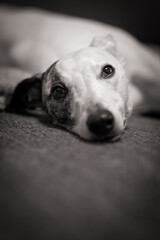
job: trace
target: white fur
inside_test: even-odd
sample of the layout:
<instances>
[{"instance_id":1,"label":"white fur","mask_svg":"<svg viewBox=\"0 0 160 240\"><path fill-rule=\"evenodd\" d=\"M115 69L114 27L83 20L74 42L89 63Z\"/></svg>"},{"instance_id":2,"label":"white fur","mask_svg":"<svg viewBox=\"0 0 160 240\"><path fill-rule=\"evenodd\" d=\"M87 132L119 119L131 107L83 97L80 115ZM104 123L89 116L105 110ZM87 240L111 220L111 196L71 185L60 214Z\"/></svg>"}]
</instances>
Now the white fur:
<instances>
[{"instance_id":1,"label":"white fur","mask_svg":"<svg viewBox=\"0 0 160 240\"><path fill-rule=\"evenodd\" d=\"M119 60L109 52L100 47L102 46L97 46L95 47L92 42L91 47L85 48L79 51L64 57L57 63L56 70L60 73L64 83L70 88L73 93L72 106L72 112L71 116L77 120L77 125L71 130L86 139L92 139L93 137L92 133L90 133L86 125L87 118L91 109L98 105L105 109L109 110L113 114L115 121L114 130L114 134L118 135L122 133L124 129L124 119L128 118L132 109L130 105L128 105L128 84L129 82L125 72L124 67ZM111 64L115 69L115 73L113 77L108 79L102 79L101 74L102 68L107 64Z\"/></svg>"}]
</instances>

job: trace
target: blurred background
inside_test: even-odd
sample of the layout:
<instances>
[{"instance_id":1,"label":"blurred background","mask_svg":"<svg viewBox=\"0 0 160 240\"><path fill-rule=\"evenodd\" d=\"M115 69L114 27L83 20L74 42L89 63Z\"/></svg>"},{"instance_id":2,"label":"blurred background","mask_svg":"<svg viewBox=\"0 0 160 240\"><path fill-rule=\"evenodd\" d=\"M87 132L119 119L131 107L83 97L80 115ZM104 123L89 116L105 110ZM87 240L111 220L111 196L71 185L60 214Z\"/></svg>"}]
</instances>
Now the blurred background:
<instances>
[{"instance_id":1,"label":"blurred background","mask_svg":"<svg viewBox=\"0 0 160 240\"><path fill-rule=\"evenodd\" d=\"M103 1L97 0L82 0L78 1L74 0L28 0L0 0L0 3L17 5L20 6L31 6L38 7L49 10L68 14L97 20L118 26L125 29L134 35L140 40L147 43L151 43L160 44L160 30L159 32L160 24L159 10L160 8L160 1L156 0L131 0L133 1L125 0L107 0Z\"/></svg>"}]
</instances>

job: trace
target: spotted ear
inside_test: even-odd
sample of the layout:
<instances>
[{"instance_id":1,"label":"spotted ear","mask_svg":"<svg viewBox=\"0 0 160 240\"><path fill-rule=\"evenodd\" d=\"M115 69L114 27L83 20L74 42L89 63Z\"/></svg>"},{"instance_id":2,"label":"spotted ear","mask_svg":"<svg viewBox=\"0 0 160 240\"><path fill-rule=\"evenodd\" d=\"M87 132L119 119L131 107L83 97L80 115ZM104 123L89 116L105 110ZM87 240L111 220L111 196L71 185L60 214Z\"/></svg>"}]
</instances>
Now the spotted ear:
<instances>
[{"instance_id":1,"label":"spotted ear","mask_svg":"<svg viewBox=\"0 0 160 240\"><path fill-rule=\"evenodd\" d=\"M7 110L20 111L32 110L40 107L41 109L42 105L42 91L41 87L42 83L42 74L37 74L32 77L24 80L19 83L15 89L11 98L11 100L8 106L7 105Z\"/></svg>"},{"instance_id":2,"label":"spotted ear","mask_svg":"<svg viewBox=\"0 0 160 240\"><path fill-rule=\"evenodd\" d=\"M94 37L90 45L90 46L95 47L97 47L105 50L106 51L107 51L113 55L113 56L117 57L123 66L125 66L125 61L124 59L119 52L119 50L118 50L116 42L113 36L109 34L110 35L102 36L98 36Z\"/></svg>"}]
</instances>

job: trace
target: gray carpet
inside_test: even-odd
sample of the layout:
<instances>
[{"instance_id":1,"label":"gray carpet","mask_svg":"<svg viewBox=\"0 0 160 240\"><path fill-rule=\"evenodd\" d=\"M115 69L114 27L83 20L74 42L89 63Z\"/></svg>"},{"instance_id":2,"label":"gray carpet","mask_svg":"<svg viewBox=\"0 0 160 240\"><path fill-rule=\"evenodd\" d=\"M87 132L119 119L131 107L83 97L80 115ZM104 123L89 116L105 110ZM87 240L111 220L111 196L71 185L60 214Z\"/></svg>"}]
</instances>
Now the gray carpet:
<instances>
[{"instance_id":1,"label":"gray carpet","mask_svg":"<svg viewBox=\"0 0 160 240\"><path fill-rule=\"evenodd\" d=\"M93 143L82 141L77 137L67 132L60 129L52 128L46 118L42 116L39 120L35 117L4 113L0 113L0 149L1 153L0 168L0 239L5 240L24 240L28 239L41 240L59 240L63 239L88 240L116 240L120 239L127 240L156 240L160 239L160 152L160 122L158 118L154 118L141 116L133 116L130 120L124 135L120 141L113 143Z\"/></svg>"}]
</instances>

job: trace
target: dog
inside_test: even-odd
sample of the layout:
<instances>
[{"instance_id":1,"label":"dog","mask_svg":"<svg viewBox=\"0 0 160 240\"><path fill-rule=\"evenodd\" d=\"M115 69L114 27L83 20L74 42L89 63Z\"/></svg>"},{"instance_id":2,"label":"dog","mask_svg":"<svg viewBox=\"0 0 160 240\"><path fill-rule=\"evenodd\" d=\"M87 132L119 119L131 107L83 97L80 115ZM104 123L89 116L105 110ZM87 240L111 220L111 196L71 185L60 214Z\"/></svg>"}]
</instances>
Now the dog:
<instances>
[{"instance_id":1,"label":"dog","mask_svg":"<svg viewBox=\"0 0 160 240\"><path fill-rule=\"evenodd\" d=\"M159 56L127 32L119 28L92 20L88 20L45 11L32 8L18 8L1 6L0 11L0 49L1 53L0 58L0 106L1 110L11 111L28 111L40 108L44 109L51 117L53 124L64 128L86 140L115 140L119 139L125 128L132 111L135 106L143 105L150 94L146 94L133 84L137 81L139 85L148 86L152 83L157 91L157 83L159 85L160 65ZM155 94L151 94L153 99Z\"/></svg>"}]
</instances>

